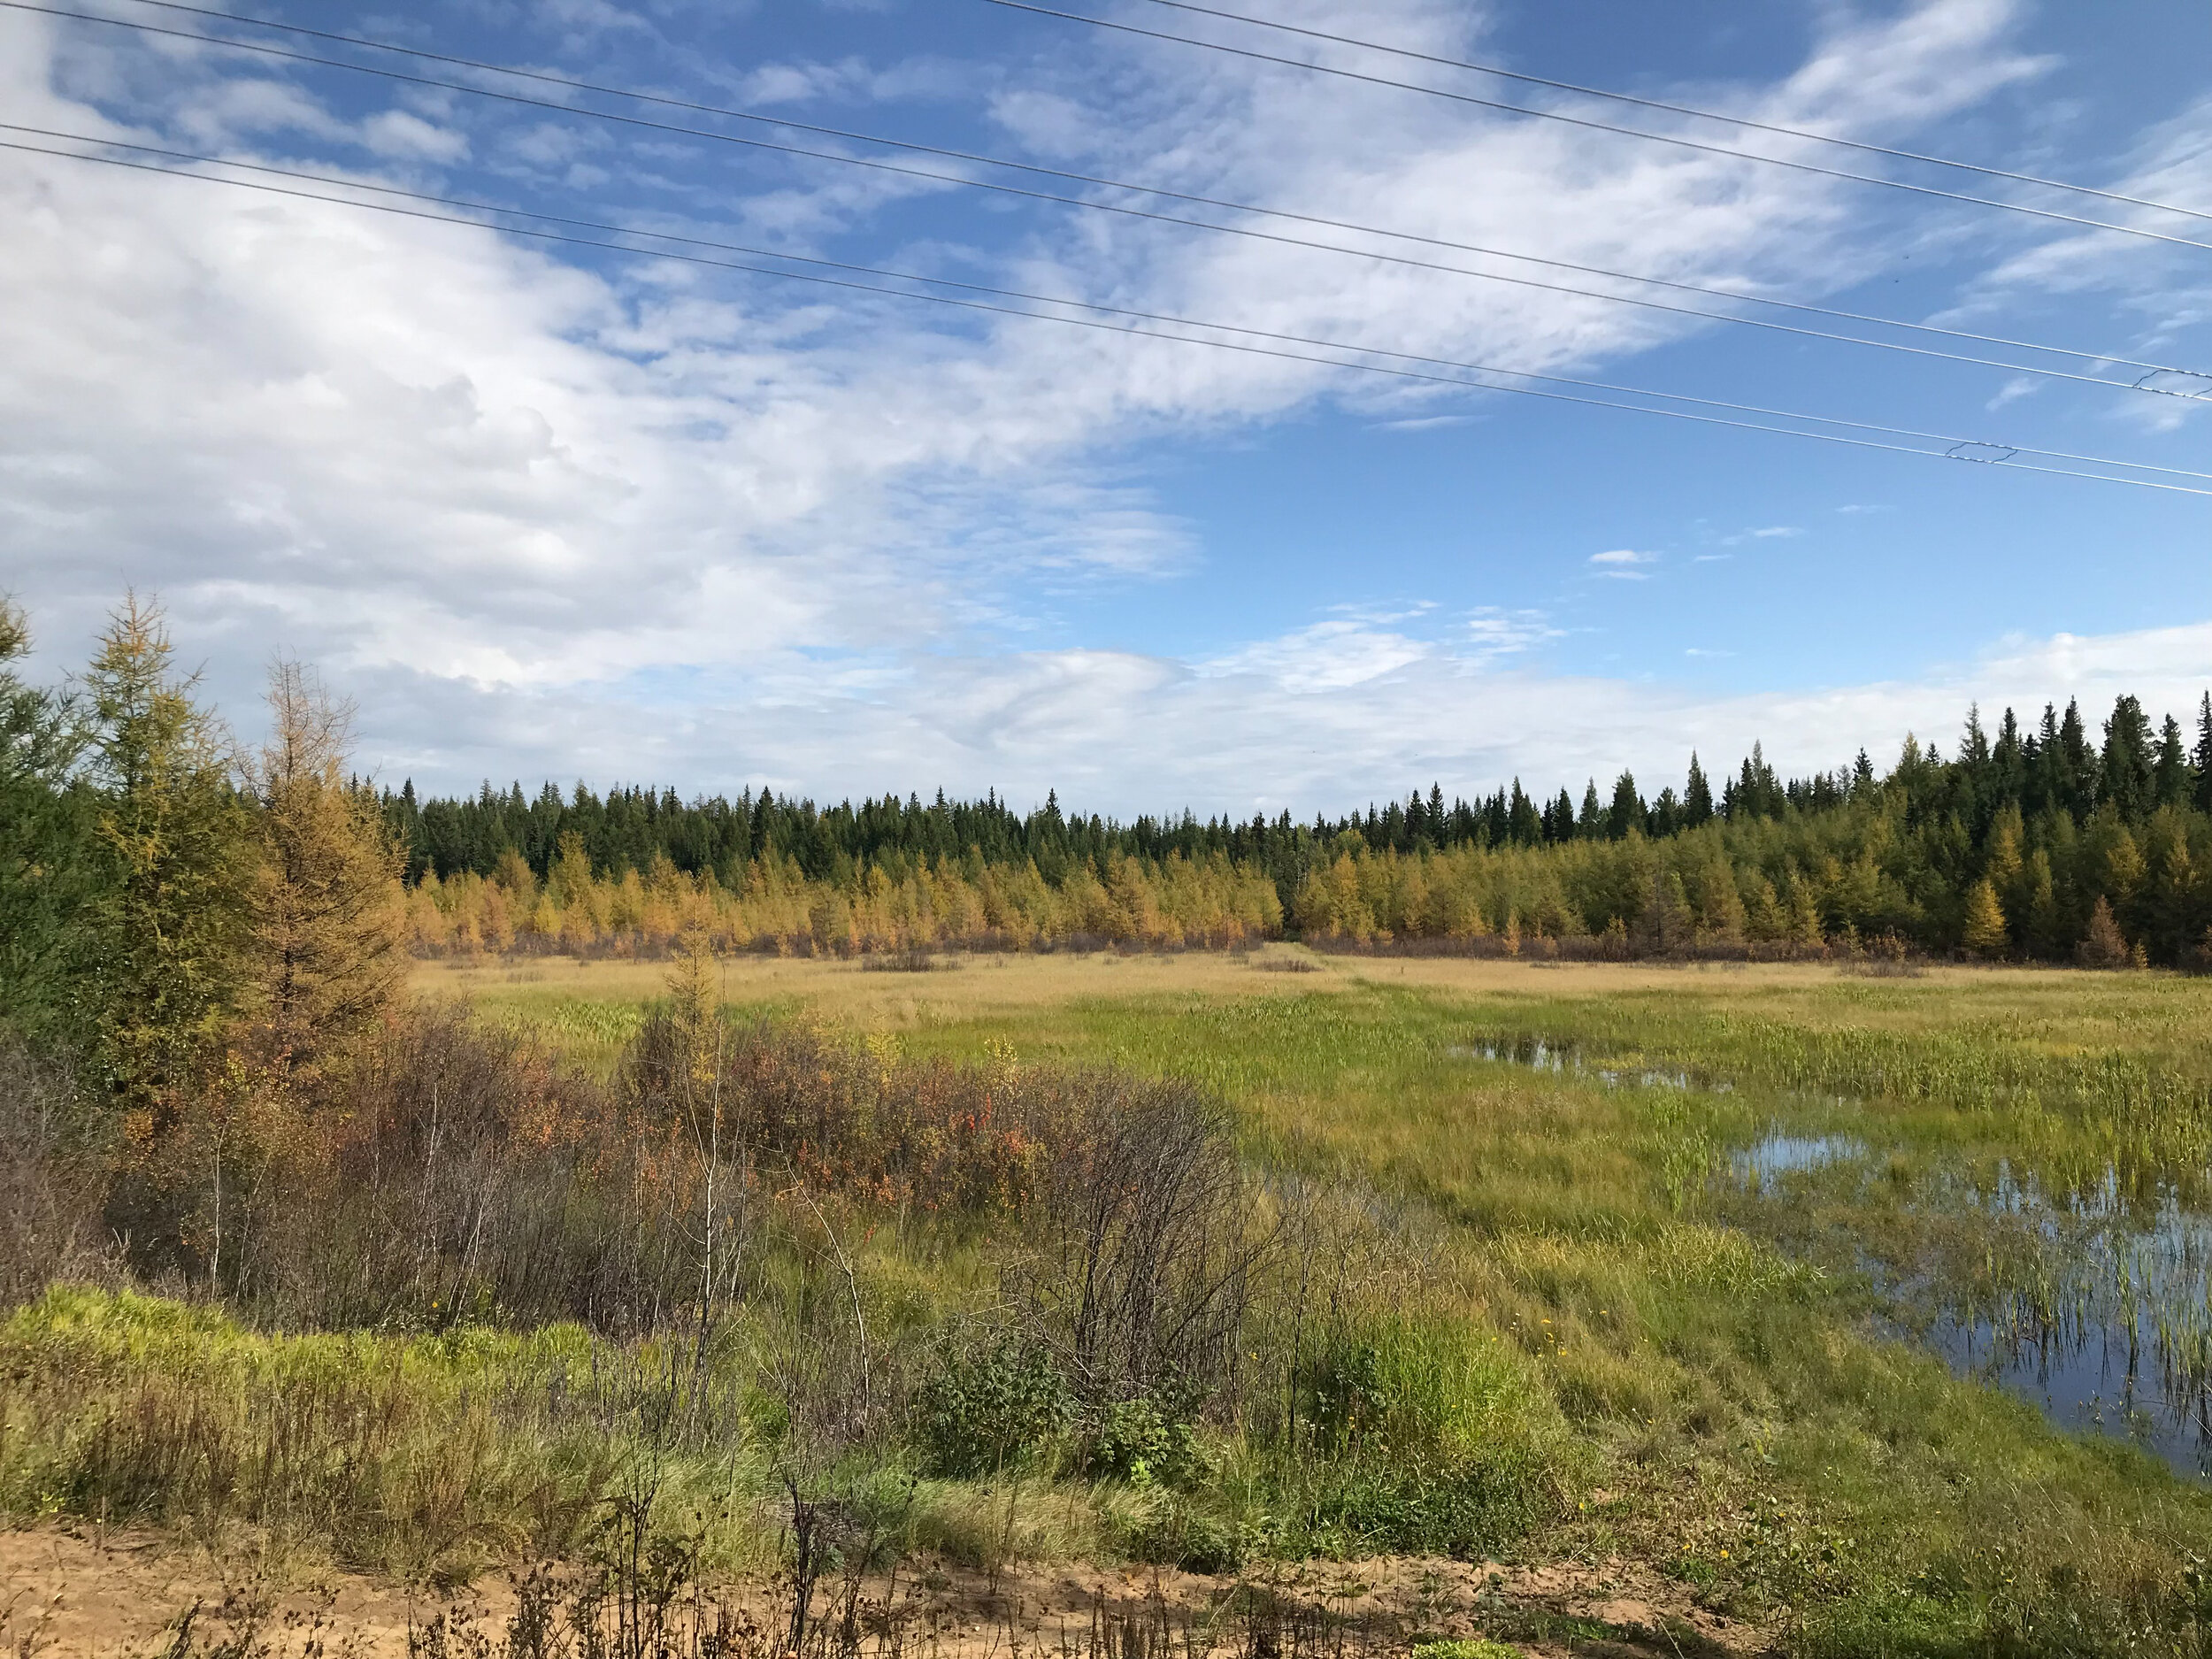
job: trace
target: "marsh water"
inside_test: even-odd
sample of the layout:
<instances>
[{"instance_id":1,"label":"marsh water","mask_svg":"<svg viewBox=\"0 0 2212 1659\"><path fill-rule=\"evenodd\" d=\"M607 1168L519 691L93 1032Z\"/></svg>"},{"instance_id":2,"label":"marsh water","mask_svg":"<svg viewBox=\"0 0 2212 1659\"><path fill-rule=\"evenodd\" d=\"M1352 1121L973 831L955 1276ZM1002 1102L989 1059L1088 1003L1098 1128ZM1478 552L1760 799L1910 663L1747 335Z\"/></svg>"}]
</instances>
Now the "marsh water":
<instances>
[{"instance_id":1,"label":"marsh water","mask_svg":"<svg viewBox=\"0 0 2212 1659\"><path fill-rule=\"evenodd\" d=\"M2128 1439L2181 1473L2212 1479L2212 1212L2167 1181L2125 1183L2113 1165L2058 1190L2012 1159L1968 1158L1882 1143L1878 1131L1803 1127L1842 1116L1878 1125L1879 1115L1844 1097L1780 1094L1759 1097L1764 1129L1722 1137L1709 1156L1709 1190L1722 1212L1771 1233L1789 1248L1839 1250L1872 1284L1884 1307L1883 1329L1939 1353L1956 1373L1979 1379L2030 1402L2062 1428ZM1727 1097L1729 1120L1744 1124L1749 1091L1681 1068L1593 1062L1571 1046L1512 1039L1471 1042L1455 1054L1622 1088Z\"/></svg>"}]
</instances>

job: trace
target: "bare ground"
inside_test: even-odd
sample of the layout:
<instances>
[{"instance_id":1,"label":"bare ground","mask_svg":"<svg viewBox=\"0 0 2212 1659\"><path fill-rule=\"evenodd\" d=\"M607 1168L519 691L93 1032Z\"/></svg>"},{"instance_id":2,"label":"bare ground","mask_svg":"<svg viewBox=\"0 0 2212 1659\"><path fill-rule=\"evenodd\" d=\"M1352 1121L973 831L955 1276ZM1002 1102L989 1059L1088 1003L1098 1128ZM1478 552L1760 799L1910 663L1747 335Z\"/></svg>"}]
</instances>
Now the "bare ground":
<instances>
[{"instance_id":1,"label":"bare ground","mask_svg":"<svg viewBox=\"0 0 2212 1659\"><path fill-rule=\"evenodd\" d=\"M1406 1653L1416 1639L1489 1636L1532 1655L1752 1655L1769 1651L1767 1633L1694 1605L1684 1588L1637 1564L1617 1562L1525 1567L1408 1558L1282 1566L1233 1579L1153 1568L1040 1567L1003 1578L942 1563L907 1562L894 1578L870 1579L862 1595L872 1631L861 1653L881 1659L1099 1659L1125 1652L1202 1653L1211 1646L1253 1659L1336 1659ZM0 1655L111 1659L211 1651L251 1623L258 1640L220 1649L245 1659L406 1659L411 1636L438 1623L499 1638L518 1604L515 1581L493 1578L456 1592L339 1572L294 1573L276 1590L264 1564L147 1535L55 1525L0 1533ZM789 1596L782 1586L731 1586L726 1599L780 1632ZM189 1617L198 1647L178 1643L179 1622ZM826 1586L817 1605L828 1617L838 1592ZM1167 1640L1128 1640L1133 1630Z\"/></svg>"}]
</instances>

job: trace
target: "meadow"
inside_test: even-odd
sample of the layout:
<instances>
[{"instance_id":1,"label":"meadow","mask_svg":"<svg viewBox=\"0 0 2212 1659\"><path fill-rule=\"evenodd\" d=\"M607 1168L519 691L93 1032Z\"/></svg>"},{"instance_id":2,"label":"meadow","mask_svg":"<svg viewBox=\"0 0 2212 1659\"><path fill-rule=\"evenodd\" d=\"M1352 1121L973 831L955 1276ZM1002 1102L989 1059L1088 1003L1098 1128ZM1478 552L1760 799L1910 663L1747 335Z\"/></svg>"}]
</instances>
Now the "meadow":
<instances>
[{"instance_id":1,"label":"meadow","mask_svg":"<svg viewBox=\"0 0 2212 1659\"><path fill-rule=\"evenodd\" d=\"M540 1239L502 1266L495 1243L358 1316L80 1285L47 1292L0 1325L0 1498L15 1515L145 1523L298 1573L319 1562L419 1582L461 1582L527 1560L664 1559L681 1581L843 1571L920 1557L1006 1582L1081 1563L1155 1563L1239 1583L1306 1561L1474 1560L1507 1577L1560 1570L1646 1576L1671 1611L1642 1629L1563 1614L1558 1597L1476 1597L1429 1632L1518 1642L1819 1654L2196 1653L2212 1632L2212 1497L2200 1479L2208 1255L2195 1221L2212 1123L2212 982L2171 975L1939 966L1878 973L1810 964L1674 966L1362 957L1279 945L1248 953L902 958L903 965L751 956L670 964L546 959L419 964L412 992L625 1101L647 1072L784 1126L746 1155L766 1179L679 1204L733 1240L691 1319L641 1319L628 1338L603 1310L646 1295L680 1303L701 1258L676 1227L668 1285L640 1245L613 1291ZM528 1171L487 1179L457 1215L492 1239L520 1192L549 1194ZM664 1064L684 996L710 1009L711 1066ZM1070 1263L1161 1305L1076 1295ZM1107 1187L1140 1196L1125 1212L1084 1206Z\"/></svg>"},{"instance_id":2,"label":"meadow","mask_svg":"<svg viewBox=\"0 0 2212 1659\"><path fill-rule=\"evenodd\" d=\"M1233 1106L1242 1154L1255 1166L1354 1194L1402 1238L1403 1285L1356 1294L1484 1341L1517 1435L1542 1451L1559 1502L1527 1536L1532 1548L1662 1560L1715 1604L1798 1618L1809 1641L1852 1648L1860 1622L1910 1647L2004 1629L2033 1647L2060 1640L2045 1621L2162 1621L2191 1596L2212 1512L2193 1475L2201 1442L2206 1254L2185 1223L2212 1157L2212 985L2184 977L1951 967L1875 976L1821 966L1655 967L1334 956L1280 946L1241 959L1217 955L967 959L957 972L896 974L818 961L733 960L720 994L733 1008L846 1026L912 1056L1109 1065L1193 1080ZM502 970L422 969L418 985L565 1033L591 1061L658 983L650 967L593 964L535 980ZM1302 1546L1358 1550L1365 1540L1322 1528Z\"/></svg>"}]
</instances>

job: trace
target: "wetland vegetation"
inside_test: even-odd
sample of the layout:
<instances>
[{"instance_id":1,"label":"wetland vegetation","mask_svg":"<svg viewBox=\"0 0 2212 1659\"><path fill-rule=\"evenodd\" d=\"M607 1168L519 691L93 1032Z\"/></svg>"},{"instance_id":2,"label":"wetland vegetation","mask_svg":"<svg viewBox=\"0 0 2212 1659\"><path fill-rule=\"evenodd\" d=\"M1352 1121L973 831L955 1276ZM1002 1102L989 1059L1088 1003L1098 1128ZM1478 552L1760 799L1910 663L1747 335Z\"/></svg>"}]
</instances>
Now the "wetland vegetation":
<instances>
[{"instance_id":1,"label":"wetland vegetation","mask_svg":"<svg viewBox=\"0 0 2212 1659\"><path fill-rule=\"evenodd\" d=\"M615 1631L614 1652L851 1653L865 1573L902 1562L1002 1587L1071 1563L1148 1565L1237 1586L1322 1562L1482 1563L1502 1587L1407 1616L1394 1644L1597 1640L1825 1655L2200 1654L2212 1636L2212 1495L2204 1480L2212 1387L2212 979L2133 965L2145 916L2094 886L2126 864L2093 821L2064 888L2116 972L1945 961L1827 933L1755 964L1731 850L1790 848L1909 806L1913 791L1722 819L1649 843L1637 827L1555 845L1332 854L1361 893L1452 895L1452 882L1578 881L1647 861L1656 960L1509 906L1498 949L1410 957L1240 939L1238 950L979 953L939 973L926 938L898 934L896 954L733 952L702 913L654 961L533 953L409 962L405 860L378 801L345 779L342 718L296 664L275 674L273 741L242 765L172 670L155 617L119 617L81 706L10 684L5 1041L0 1045L0 1509L20 1526L125 1527L254 1557L274 1576L334 1567L427 1586L534 1570L519 1602ZM1563 1571L1642 1577L1666 1605L1637 1632L1532 1586ZM2193 903L2192 805L2137 802L2170 828L2157 902ZM1131 903L1188 876L1128 856L1087 878ZM559 910L611 879L585 863L564 898L517 853L503 882ZM782 1586L768 1632L709 1588L765 1578ZM1094 1659L1171 1646L1164 1627L1095 1639ZM1223 854L1224 892L1277 889ZM1248 1624L1250 1651L1320 1653ZM1928 818L1900 846L1951 844ZM1943 887L1909 896L1934 928Z\"/></svg>"}]
</instances>

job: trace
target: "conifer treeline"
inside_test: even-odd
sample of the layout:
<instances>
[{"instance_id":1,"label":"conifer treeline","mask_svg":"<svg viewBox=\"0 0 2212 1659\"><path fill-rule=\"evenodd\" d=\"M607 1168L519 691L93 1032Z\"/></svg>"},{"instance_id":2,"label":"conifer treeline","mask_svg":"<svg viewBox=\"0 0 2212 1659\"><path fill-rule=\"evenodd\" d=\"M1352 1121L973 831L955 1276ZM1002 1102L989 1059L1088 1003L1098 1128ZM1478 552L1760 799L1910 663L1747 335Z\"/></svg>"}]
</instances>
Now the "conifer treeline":
<instances>
[{"instance_id":1,"label":"conifer treeline","mask_svg":"<svg viewBox=\"0 0 2212 1659\"><path fill-rule=\"evenodd\" d=\"M417 949L657 948L695 921L733 947L855 950L950 944L1033 946L1092 939L1169 945L1235 943L1285 932L1363 944L1442 940L1504 949L1827 951L1882 939L1932 950L2055 959L2088 955L2194 964L2212 943L2212 696L2200 702L2193 744L2171 715L2154 730L2138 698L2121 696L2094 738L2074 703L2028 727L2008 709L1993 736L1974 710L1951 759L1909 737L1895 766L1880 774L1865 754L1839 772L1783 780L1757 748L1717 787L1694 755L1684 786L1647 800L1632 776L1537 801L1518 782L1480 801L1445 800L1440 787L1335 819L1141 818L1128 823L1063 813L1056 796L1025 816L992 795L977 803L889 796L827 808L765 792L683 803L672 790L481 791L474 799L419 801L411 786L381 797L387 820L405 851Z\"/></svg>"},{"instance_id":2,"label":"conifer treeline","mask_svg":"<svg viewBox=\"0 0 2212 1659\"><path fill-rule=\"evenodd\" d=\"M1785 780L1755 750L1716 780L1693 756L1684 785L1647 799L1632 777L1534 798L1518 782L1471 803L1429 790L1335 819L1141 818L1127 823L1004 803L888 796L826 808L769 793L684 803L669 790L497 792L433 802L328 779L334 715L280 672L273 705L290 745L244 764L169 664L156 616L133 603L74 695L27 687L10 669L27 640L20 614L0 605L0 982L13 1025L97 1025L118 1007L155 1011L101 1038L104 1064L119 1074L162 1069L133 1031L183 1043L187 1028L234 1015L221 985L234 961L260 961L273 977L259 996L288 1008L273 1048L305 1054L340 985L303 987L290 966L298 937L391 920L419 951L658 951L695 928L720 948L846 952L953 946L1028 949L1094 941L1171 947L1233 945L1286 934L1381 947L1430 941L1483 950L1581 954L1833 952L1879 941L1980 956L2212 965L2212 695L2200 700L2193 736L2123 695L2093 733L2074 703L2024 726L2008 710L1990 732L1974 711L1949 757L1908 737L1896 763ZM380 899L358 872L389 868ZM304 864L280 845L326 849Z\"/></svg>"}]
</instances>

